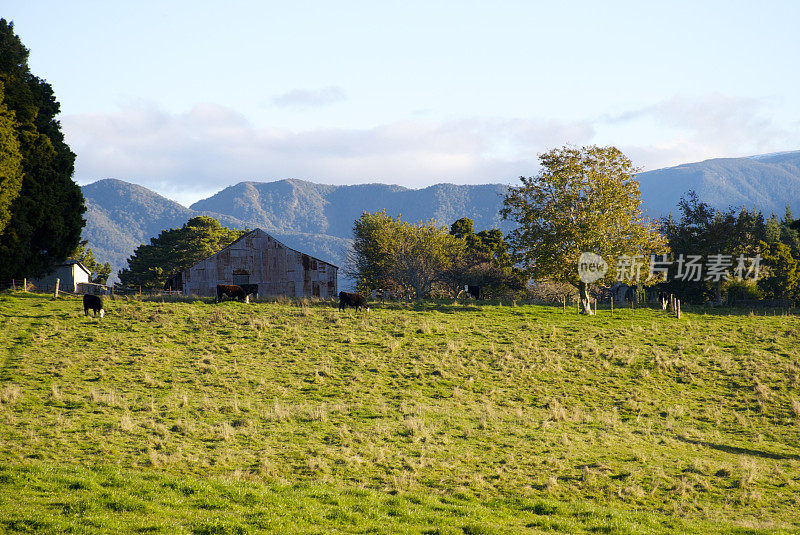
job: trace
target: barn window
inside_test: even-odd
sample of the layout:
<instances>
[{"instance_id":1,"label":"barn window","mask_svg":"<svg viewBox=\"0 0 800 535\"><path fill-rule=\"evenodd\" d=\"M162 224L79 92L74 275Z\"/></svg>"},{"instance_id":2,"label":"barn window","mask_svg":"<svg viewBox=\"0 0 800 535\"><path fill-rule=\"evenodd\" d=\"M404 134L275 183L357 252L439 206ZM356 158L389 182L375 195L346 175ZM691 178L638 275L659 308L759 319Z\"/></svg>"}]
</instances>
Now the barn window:
<instances>
[{"instance_id":1,"label":"barn window","mask_svg":"<svg viewBox=\"0 0 800 535\"><path fill-rule=\"evenodd\" d=\"M249 284L249 272L245 270L234 270L233 273L233 284L238 285L245 284Z\"/></svg>"},{"instance_id":2,"label":"barn window","mask_svg":"<svg viewBox=\"0 0 800 535\"><path fill-rule=\"evenodd\" d=\"M312 296L315 297L320 297L320 286L318 282L313 282L312 285Z\"/></svg>"},{"instance_id":3,"label":"barn window","mask_svg":"<svg viewBox=\"0 0 800 535\"><path fill-rule=\"evenodd\" d=\"M310 269L313 270L317 270L317 260L312 259Z\"/></svg>"},{"instance_id":4,"label":"barn window","mask_svg":"<svg viewBox=\"0 0 800 535\"><path fill-rule=\"evenodd\" d=\"M321 273L325 273L326 269L326 264L322 262L320 262L319 265L319 272Z\"/></svg>"},{"instance_id":5,"label":"barn window","mask_svg":"<svg viewBox=\"0 0 800 535\"><path fill-rule=\"evenodd\" d=\"M296 291L295 285L295 281L289 281L287 290L288 296L294 296Z\"/></svg>"}]
</instances>

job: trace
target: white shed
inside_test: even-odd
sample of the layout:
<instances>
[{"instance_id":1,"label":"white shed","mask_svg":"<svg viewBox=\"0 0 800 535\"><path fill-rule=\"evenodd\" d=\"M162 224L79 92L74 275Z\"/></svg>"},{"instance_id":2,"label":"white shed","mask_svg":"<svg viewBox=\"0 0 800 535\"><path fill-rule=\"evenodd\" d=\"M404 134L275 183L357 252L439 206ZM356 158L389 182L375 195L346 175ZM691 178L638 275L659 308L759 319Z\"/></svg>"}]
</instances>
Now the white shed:
<instances>
[{"instance_id":1,"label":"white shed","mask_svg":"<svg viewBox=\"0 0 800 535\"><path fill-rule=\"evenodd\" d=\"M89 283L91 278L91 271L77 260L69 260L61 264L56 265L54 269L49 273L39 278L31 279L31 283L40 291L51 291L55 289L56 279L60 279L59 288L64 291L72 293L76 293L78 283Z\"/></svg>"}]
</instances>

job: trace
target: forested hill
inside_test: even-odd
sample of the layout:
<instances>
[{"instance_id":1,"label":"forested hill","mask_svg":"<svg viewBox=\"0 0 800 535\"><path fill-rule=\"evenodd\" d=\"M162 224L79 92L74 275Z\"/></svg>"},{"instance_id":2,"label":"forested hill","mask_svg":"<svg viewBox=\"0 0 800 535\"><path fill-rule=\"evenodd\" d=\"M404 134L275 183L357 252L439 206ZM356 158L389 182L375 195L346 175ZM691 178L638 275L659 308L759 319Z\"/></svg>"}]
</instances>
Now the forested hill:
<instances>
[{"instance_id":1,"label":"forested hill","mask_svg":"<svg viewBox=\"0 0 800 535\"><path fill-rule=\"evenodd\" d=\"M720 209L746 207L759 209L767 215L773 212L779 215L784 213L787 202L796 216L800 211L800 150L745 158L728 158L714 159L641 173L638 176L645 212L653 218L677 212L676 207L680 197L689 190L697 191L700 200Z\"/></svg>"},{"instance_id":2,"label":"forested hill","mask_svg":"<svg viewBox=\"0 0 800 535\"><path fill-rule=\"evenodd\" d=\"M150 238L158 235L162 230L180 227L192 217L199 215L207 215L218 219L222 225L231 228L255 228L261 226L261 222L243 220L229 215L190 209L138 185L114 179L105 179L82 187L87 209L85 216L86 224L82 236L97 258L112 265L112 282L116 280L117 271L127 266L127 259L140 244L149 242ZM349 241L331 236L309 235L302 232L273 231L272 234L290 247L306 252L316 257L341 265Z\"/></svg>"},{"instance_id":3,"label":"forested hill","mask_svg":"<svg viewBox=\"0 0 800 535\"><path fill-rule=\"evenodd\" d=\"M510 223L502 220L499 213L507 186L499 184L479 185L438 184L419 190L410 189L395 185L375 184L340 186L320 184L299 180L283 180L269 183L244 182L228 187L211 197L193 204L191 209L232 215L238 218L256 222L264 230L326 234L351 239L353 223L364 211L372 212L384 209L392 216L401 215L404 220L414 223L432 218L446 226L462 217L472 217L476 229L494 228L511 229Z\"/></svg>"}]
</instances>

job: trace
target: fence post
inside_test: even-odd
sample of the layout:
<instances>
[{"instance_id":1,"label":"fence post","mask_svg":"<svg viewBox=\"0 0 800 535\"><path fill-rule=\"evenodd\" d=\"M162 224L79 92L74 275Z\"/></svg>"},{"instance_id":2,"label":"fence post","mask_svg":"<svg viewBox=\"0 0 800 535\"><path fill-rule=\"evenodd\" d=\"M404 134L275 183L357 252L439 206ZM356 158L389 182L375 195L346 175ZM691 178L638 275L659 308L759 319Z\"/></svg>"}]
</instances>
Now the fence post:
<instances>
[{"instance_id":1,"label":"fence post","mask_svg":"<svg viewBox=\"0 0 800 535\"><path fill-rule=\"evenodd\" d=\"M24 278L23 281L23 291L27 293L28 292L27 283L27 278Z\"/></svg>"},{"instance_id":2,"label":"fence post","mask_svg":"<svg viewBox=\"0 0 800 535\"><path fill-rule=\"evenodd\" d=\"M57 298L59 293L60 279L61 278L56 278L55 289L54 293L54 297Z\"/></svg>"},{"instance_id":3,"label":"fence post","mask_svg":"<svg viewBox=\"0 0 800 535\"><path fill-rule=\"evenodd\" d=\"M681 304L680 300L676 300L676 318L679 319L681 318Z\"/></svg>"},{"instance_id":4,"label":"fence post","mask_svg":"<svg viewBox=\"0 0 800 535\"><path fill-rule=\"evenodd\" d=\"M15 291L16 291L15 279L14 281L13 277L11 281L12 283L12 290Z\"/></svg>"},{"instance_id":5,"label":"fence post","mask_svg":"<svg viewBox=\"0 0 800 535\"><path fill-rule=\"evenodd\" d=\"M610 297L610 312L613 317L614 306L614 302L613 291Z\"/></svg>"}]
</instances>

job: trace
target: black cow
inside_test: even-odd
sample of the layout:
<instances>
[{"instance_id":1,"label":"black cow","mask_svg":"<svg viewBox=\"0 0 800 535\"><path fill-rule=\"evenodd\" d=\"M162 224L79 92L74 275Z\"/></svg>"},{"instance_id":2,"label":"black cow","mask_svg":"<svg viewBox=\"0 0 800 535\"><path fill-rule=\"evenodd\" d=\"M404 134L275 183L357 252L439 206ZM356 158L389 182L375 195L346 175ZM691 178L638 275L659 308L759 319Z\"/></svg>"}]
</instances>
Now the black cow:
<instances>
[{"instance_id":1,"label":"black cow","mask_svg":"<svg viewBox=\"0 0 800 535\"><path fill-rule=\"evenodd\" d=\"M467 293L475 299L478 300L480 297L480 288L479 286L467 285Z\"/></svg>"},{"instance_id":2,"label":"black cow","mask_svg":"<svg viewBox=\"0 0 800 535\"><path fill-rule=\"evenodd\" d=\"M227 297L241 301L245 301L247 295L241 286L235 285L217 285L217 297L216 302L218 303L222 301L223 297Z\"/></svg>"},{"instance_id":3,"label":"black cow","mask_svg":"<svg viewBox=\"0 0 800 535\"><path fill-rule=\"evenodd\" d=\"M252 295L257 298L258 296L258 284L240 284L240 286L245 293L246 296Z\"/></svg>"},{"instance_id":4,"label":"black cow","mask_svg":"<svg viewBox=\"0 0 800 535\"><path fill-rule=\"evenodd\" d=\"M367 305L366 299L363 295L356 293L340 292L339 295L340 301L339 306L339 310L343 310L348 306L356 308L357 311L362 308L369 312L369 308Z\"/></svg>"},{"instance_id":5,"label":"black cow","mask_svg":"<svg viewBox=\"0 0 800 535\"><path fill-rule=\"evenodd\" d=\"M85 316L88 316L89 309L93 311L95 316L99 315L101 319L104 317L104 311L102 298L99 296L87 294L83 296L83 304Z\"/></svg>"}]
</instances>

